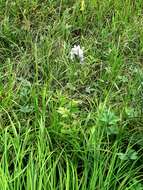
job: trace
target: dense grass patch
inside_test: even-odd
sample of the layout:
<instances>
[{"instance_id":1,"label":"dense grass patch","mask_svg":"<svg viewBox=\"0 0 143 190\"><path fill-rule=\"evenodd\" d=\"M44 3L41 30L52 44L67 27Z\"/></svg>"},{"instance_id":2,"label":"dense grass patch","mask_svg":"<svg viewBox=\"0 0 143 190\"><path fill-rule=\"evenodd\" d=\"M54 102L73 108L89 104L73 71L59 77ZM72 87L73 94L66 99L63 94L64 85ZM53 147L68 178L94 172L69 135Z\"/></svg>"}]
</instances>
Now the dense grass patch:
<instances>
[{"instance_id":1,"label":"dense grass patch","mask_svg":"<svg viewBox=\"0 0 143 190\"><path fill-rule=\"evenodd\" d=\"M143 70L142 66L143 58L143 42L142 1L105 0L101 1L96 0L86 1L62 0L56 1L52 0L44 1L37 0L25 1L16 0L12 1L0 0L0 7L0 128L0 190L24 189L33 190L39 189L64 190L138 190L143 190L143 142L142 138L143 122L142 116L143 110ZM79 44L84 48L85 64L80 64L76 59L73 63L70 59L70 51L74 44Z\"/></svg>"}]
</instances>

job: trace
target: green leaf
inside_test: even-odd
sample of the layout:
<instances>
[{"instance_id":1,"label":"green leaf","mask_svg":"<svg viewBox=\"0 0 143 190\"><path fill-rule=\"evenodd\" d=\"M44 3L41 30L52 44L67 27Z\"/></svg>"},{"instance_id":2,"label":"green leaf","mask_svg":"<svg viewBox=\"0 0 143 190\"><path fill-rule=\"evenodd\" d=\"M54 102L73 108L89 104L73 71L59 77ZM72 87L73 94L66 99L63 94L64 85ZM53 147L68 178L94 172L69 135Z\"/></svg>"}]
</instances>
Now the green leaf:
<instances>
[{"instance_id":1,"label":"green leaf","mask_svg":"<svg viewBox=\"0 0 143 190\"><path fill-rule=\"evenodd\" d=\"M114 134L115 135L119 134L119 130L118 127L113 125L113 126L107 128L107 133L110 135Z\"/></svg>"},{"instance_id":2,"label":"green leaf","mask_svg":"<svg viewBox=\"0 0 143 190\"><path fill-rule=\"evenodd\" d=\"M59 107L57 111L59 113L63 116L61 117L65 117L64 118L69 116L69 112L70 113L68 109L63 107Z\"/></svg>"},{"instance_id":3,"label":"green leaf","mask_svg":"<svg viewBox=\"0 0 143 190\"><path fill-rule=\"evenodd\" d=\"M128 160L128 155L125 153L119 153L117 154L121 160Z\"/></svg>"},{"instance_id":4,"label":"green leaf","mask_svg":"<svg viewBox=\"0 0 143 190\"><path fill-rule=\"evenodd\" d=\"M101 112L100 118L100 121L106 125L115 125L120 119L112 112L108 109L109 110L104 110L102 114Z\"/></svg>"},{"instance_id":5,"label":"green leaf","mask_svg":"<svg viewBox=\"0 0 143 190\"><path fill-rule=\"evenodd\" d=\"M131 149L128 151L128 156L131 160L135 160L138 159L138 154L135 150Z\"/></svg>"},{"instance_id":6,"label":"green leaf","mask_svg":"<svg viewBox=\"0 0 143 190\"><path fill-rule=\"evenodd\" d=\"M20 112L27 113L31 112L33 109L33 107L28 105L23 105L25 106L20 106Z\"/></svg>"}]
</instances>

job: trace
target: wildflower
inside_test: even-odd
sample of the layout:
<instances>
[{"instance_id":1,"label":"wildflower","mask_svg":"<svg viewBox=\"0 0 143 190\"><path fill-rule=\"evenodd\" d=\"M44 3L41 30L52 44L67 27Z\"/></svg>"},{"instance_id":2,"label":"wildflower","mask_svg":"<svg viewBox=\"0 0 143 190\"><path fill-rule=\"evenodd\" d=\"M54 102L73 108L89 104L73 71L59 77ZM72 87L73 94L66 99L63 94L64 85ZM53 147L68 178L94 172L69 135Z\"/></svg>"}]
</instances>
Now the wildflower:
<instances>
[{"instance_id":1,"label":"wildflower","mask_svg":"<svg viewBox=\"0 0 143 190\"><path fill-rule=\"evenodd\" d=\"M75 57L79 58L81 64L82 63L83 63L84 60L83 49L82 50L78 44L78 46L74 45L75 46L71 49L70 56L70 57L72 61Z\"/></svg>"}]
</instances>

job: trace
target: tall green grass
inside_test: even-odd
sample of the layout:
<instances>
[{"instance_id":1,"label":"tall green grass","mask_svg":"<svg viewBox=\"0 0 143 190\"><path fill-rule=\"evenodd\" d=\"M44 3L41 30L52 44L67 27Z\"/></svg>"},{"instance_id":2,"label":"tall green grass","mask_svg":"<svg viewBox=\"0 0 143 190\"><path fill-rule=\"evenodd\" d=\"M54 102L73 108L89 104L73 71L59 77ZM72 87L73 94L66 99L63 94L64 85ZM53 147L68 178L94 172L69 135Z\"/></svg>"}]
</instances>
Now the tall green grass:
<instances>
[{"instance_id":1,"label":"tall green grass","mask_svg":"<svg viewBox=\"0 0 143 190\"><path fill-rule=\"evenodd\" d=\"M38 189L67 190L142 190L143 186L142 180L143 170L142 129L143 125L142 114L142 84L143 80L142 59L142 46L143 42L142 29L142 0L137 0L136 2L119 0L101 1L95 0L85 1L85 6L81 7L81 1L69 1L65 0L57 1L40 1L36 0L28 1L8 1L0 0L0 7L0 120L0 190L18 190L23 189L34 190ZM74 44L79 44L84 47L85 60L83 66L77 61L71 62L69 53Z\"/></svg>"}]
</instances>

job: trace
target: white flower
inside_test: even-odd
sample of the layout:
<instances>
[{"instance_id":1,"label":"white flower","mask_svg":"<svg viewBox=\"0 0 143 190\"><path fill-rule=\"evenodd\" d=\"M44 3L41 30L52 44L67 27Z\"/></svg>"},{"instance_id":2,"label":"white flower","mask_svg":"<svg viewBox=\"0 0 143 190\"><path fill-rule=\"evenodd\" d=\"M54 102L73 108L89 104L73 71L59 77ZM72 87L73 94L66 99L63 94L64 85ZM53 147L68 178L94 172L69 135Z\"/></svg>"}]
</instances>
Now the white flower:
<instances>
[{"instance_id":1,"label":"white flower","mask_svg":"<svg viewBox=\"0 0 143 190\"><path fill-rule=\"evenodd\" d=\"M83 63L84 60L83 49L82 50L78 44L78 46L74 45L75 46L71 49L70 56L71 60L72 60L76 57L78 57L79 58L81 63Z\"/></svg>"}]
</instances>

